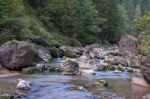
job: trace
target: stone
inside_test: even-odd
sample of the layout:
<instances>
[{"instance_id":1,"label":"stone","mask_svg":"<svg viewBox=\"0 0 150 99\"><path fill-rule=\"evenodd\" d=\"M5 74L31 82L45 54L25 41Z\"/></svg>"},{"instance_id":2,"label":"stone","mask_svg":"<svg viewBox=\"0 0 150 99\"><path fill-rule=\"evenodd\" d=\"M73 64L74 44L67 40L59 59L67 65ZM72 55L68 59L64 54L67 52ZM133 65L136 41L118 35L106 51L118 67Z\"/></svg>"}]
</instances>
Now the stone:
<instances>
[{"instance_id":1,"label":"stone","mask_svg":"<svg viewBox=\"0 0 150 99\"><path fill-rule=\"evenodd\" d=\"M63 69L63 74L68 75L79 75L80 73L79 67L78 63L74 62L70 60L66 61L68 62L65 62Z\"/></svg>"},{"instance_id":2,"label":"stone","mask_svg":"<svg viewBox=\"0 0 150 99\"><path fill-rule=\"evenodd\" d=\"M100 63L96 65L95 71L106 71L107 69L108 64L106 63Z\"/></svg>"},{"instance_id":3,"label":"stone","mask_svg":"<svg viewBox=\"0 0 150 99\"><path fill-rule=\"evenodd\" d=\"M139 54L139 59L141 67L141 71L144 78L150 83L150 75L149 77L150 73L150 52L149 54L150 50L150 31L148 31L140 33L139 37L138 38L138 51L140 55Z\"/></svg>"},{"instance_id":4,"label":"stone","mask_svg":"<svg viewBox=\"0 0 150 99\"><path fill-rule=\"evenodd\" d=\"M62 72L62 66L57 64L49 64L48 66L48 70L52 72Z\"/></svg>"},{"instance_id":5,"label":"stone","mask_svg":"<svg viewBox=\"0 0 150 99\"><path fill-rule=\"evenodd\" d=\"M51 53L47 50L39 50L38 53L38 57L43 61L47 63L51 62L52 58Z\"/></svg>"},{"instance_id":6,"label":"stone","mask_svg":"<svg viewBox=\"0 0 150 99\"><path fill-rule=\"evenodd\" d=\"M17 88L17 89L24 90L29 90L31 87L31 82L23 80L24 79L18 79Z\"/></svg>"},{"instance_id":7,"label":"stone","mask_svg":"<svg viewBox=\"0 0 150 99\"><path fill-rule=\"evenodd\" d=\"M16 40L12 41L6 43L1 46L0 47L0 64L4 67L11 70L19 70L23 68L31 66L35 60L36 50L28 43L24 41L14 41Z\"/></svg>"},{"instance_id":8,"label":"stone","mask_svg":"<svg viewBox=\"0 0 150 99\"><path fill-rule=\"evenodd\" d=\"M125 56L130 56L128 57L132 56L130 57L137 55L138 54L137 47L138 40L134 37L131 35L127 35L123 36L119 42L119 49L122 55Z\"/></svg>"}]
</instances>

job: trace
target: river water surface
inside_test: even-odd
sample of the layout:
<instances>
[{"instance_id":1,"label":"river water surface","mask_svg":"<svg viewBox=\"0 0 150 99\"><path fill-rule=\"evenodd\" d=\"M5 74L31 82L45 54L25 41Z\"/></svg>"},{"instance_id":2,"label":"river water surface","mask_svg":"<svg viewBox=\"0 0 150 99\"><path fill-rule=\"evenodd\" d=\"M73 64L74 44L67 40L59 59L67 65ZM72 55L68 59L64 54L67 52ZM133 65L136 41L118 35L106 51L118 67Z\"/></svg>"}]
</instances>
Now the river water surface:
<instances>
[{"instance_id":1,"label":"river water surface","mask_svg":"<svg viewBox=\"0 0 150 99\"><path fill-rule=\"evenodd\" d=\"M0 80L0 93L12 93L19 90L16 90L16 80L21 78L32 82L33 84L32 89L24 92L23 92L26 96L21 99L97 99L101 97L104 97L100 99L108 99L108 97L115 97L111 99L142 99L144 94L145 95L150 93L150 89L145 88L140 86L132 85L130 83L131 75L125 72L123 73L114 73L109 71L107 72L96 72L96 75L87 74L83 74L80 76L67 76L56 73L46 73L39 75L25 75L21 74L13 75L10 77L1 77ZM109 81L109 85L108 87L104 87L101 85L97 83L97 81L102 79L107 80Z\"/></svg>"}]
</instances>

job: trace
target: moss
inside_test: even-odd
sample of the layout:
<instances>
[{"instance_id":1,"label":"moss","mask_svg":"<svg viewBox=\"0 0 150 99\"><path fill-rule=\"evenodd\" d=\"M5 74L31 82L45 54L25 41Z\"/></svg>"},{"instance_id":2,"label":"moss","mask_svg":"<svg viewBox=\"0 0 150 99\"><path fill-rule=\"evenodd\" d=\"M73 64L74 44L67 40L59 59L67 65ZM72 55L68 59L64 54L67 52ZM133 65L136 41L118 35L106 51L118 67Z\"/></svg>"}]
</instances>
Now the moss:
<instances>
[{"instance_id":1,"label":"moss","mask_svg":"<svg viewBox=\"0 0 150 99\"><path fill-rule=\"evenodd\" d=\"M64 52L64 56L71 58L74 58L76 56L75 53L74 53L71 51L68 50Z\"/></svg>"}]
</instances>

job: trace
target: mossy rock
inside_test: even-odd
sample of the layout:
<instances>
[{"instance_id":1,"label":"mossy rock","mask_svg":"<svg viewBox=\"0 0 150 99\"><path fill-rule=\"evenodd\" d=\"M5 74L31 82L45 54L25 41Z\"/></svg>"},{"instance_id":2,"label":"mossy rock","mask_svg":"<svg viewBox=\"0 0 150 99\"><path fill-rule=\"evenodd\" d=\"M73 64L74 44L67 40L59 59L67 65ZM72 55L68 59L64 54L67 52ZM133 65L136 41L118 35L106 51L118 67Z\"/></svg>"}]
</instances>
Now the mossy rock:
<instances>
[{"instance_id":1,"label":"mossy rock","mask_svg":"<svg viewBox=\"0 0 150 99\"><path fill-rule=\"evenodd\" d=\"M120 64L117 68L117 70L124 72L125 70L125 68L121 65Z\"/></svg>"},{"instance_id":2,"label":"mossy rock","mask_svg":"<svg viewBox=\"0 0 150 99\"><path fill-rule=\"evenodd\" d=\"M74 52L67 50L65 51L64 52L64 56L69 57L67 58L72 58L76 57L76 54Z\"/></svg>"},{"instance_id":3,"label":"mossy rock","mask_svg":"<svg viewBox=\"0 0 150 99\"><path fill-rule=\"evenodd\" d=\"M107 71L108 70L114 71L116 68L112 65L108 65L107 67Z\"/></svg>"},{"instance_id":4,"label":"mossy rock","mask_svg":"<svg viewBox=\"0 0 150 99\"><path fill-rule=\"evenodd\" d=\"M109 84L110 83L106 80L98 80L98 82L104 86L108 86Z\"/></svg>"},{"instance_id":5,"label":"mossy rock","mask_svg":"<svg viewBox=\"0 0 150 99\"><path fill-rule=\"evenodd\" d=\"M22 69L22 73L27 74L33 74L42 73L43 72L41 68L35 67L30 67Z\"/></svg>"},{"instance_id":6,"label":"mossy rock","mask_svg":"<svg viewBox=\"0 0 150 99\"><path fill-rule=\"evenodd\" d=\"M60 58L64 56L64 51L58 48L54 47L53 47L49 49L51 50L50 51L53 58Z\"/></svg>"},{"instance_id":7,"label":"mossy rock","mask_svg":"<svg viewBox=\"0 0 150 99\"><path fill-rule=\"evenodd\" d=\"M150 57L150 31L148 32L144 32L140 33L140 34L138 38L138 52L142 55Z\"/></svg>"}]
</instances>

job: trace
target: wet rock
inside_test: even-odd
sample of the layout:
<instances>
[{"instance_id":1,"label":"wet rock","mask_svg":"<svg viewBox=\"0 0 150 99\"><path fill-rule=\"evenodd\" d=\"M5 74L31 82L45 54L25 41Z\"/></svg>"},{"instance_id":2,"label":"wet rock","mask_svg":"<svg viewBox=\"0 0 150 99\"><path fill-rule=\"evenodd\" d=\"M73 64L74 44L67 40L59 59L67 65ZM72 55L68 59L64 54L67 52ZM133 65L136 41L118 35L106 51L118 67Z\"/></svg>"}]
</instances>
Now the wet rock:
<instances>
[{"instance_id":1,"label":"wet rock","mask_svg":"<svg viewBox=\"0 0 150 99\"><path fill-rule=\"evenodd\" d=\"M139 37L138 38L139 42L138 40L138 49L140 56L139 54L139 59L141 66L141 71L145 79L150 83L150 78L149 73L150 75L150 52L149 54L150 50L150 31L146 31L148 32L144 32L140 33Z\"/></svg>"},{"instance_id":2,"label":"wet rock","mask_svg":"<svg viewBox=\"0 0 150 99\"><path fill-rule=\"evenodd\" d=\"M123 71L118 70L116 70L112 72L116 73L121 73Z\"/></svg>"},{"instance_id":3,"label":"wet rock","mask_svg":"<svg viewBox=\"0 0 150 99\"><path fill-rule=\"evenodd\" d=\"M60 58L64 56L64 51L59 48L53 47L49 49L51 50L50 51L53 58Z\"/></svg>"},{"instance_id":4,"label":"wet rock","mask_svg":"<svg viewBox=\"0 0 150 99\"><path fill-rule=\"evenodd\" d=\"M122 55L125 56L130 56L128 57L132 56L130 57L137 55L138 54L137 49L137 42L138 40L134 37L131 35L126 35L124 36L123 36L119 42L119 49Z\"/></svg>"},{"instance_id":5,"label":"wet rock","mask_svg":"<svg viewBox=\"0 0 150 99\"><path fill-rule=\"evenodd\" d=\"M17 89L24 90L29 90L31 87L31 82L23 80L24 79L18 79L17 88Z\"/></svg>"},{"instance_id":6,"label":"wet rock","mask_svg":"<svg viewBox=\"0 0 150 99\"><path fill-rule=\"evenodd\" d=\"M87 93L88 90L82 86L77 86L77 90L86 91Z\"/></svg>"},{"instance_id":7,"label":"wet rock","mask_svg":"<svg viewBox=\"0 0 150 99\"><path fill-rule=\"evenodd\" d=\"M78 63L74 62L70 60L68 60L64 65L63 70L63 74L68 75L79 75L80 73L79 67Z\"/></svg>"},{"instance_id":8,"label":"wet rock","mask_svg":"<svg viewBox=\"0 0 150 99\"><path fill-rule=\"evenodd\" d=\"M36 52L34 48L31 45L24 41L11 41L4 44L5 45L0 46L0 64L4 67L11 70L19 70L21 69L32 65L35 59Z\"/></svg>"},{"instance_id":9,"label":"wet rock","mask_svg":"<svg viewBox=\"0 0 150 99\"><path fill-rule=\"evenodd\" d=\"M63 70L62 69L62 65L60 64L61 65L55 64L50 64L47 66L49 71L54 72L62 72Z\"/></svg>"},{"instance_id":10,"label":"wet rock","mask_svg":"<svg viewBox=\"0 0 150 99\"><path fill-rule=\"evenodd\" d=\"M106 71L107 69L108 64L106 63L99 63L101 64L97 64L95 70L96 71Z\"/></svg>"},{"instance_id":11,"label":"wet rock","mask_svg":"<svg viewBox=\"0 0 150 99\"><path fill-rule=\"evenodd\" d=\"M45 63L51 62L52 58L51 53L47 50L39 50L38 52L38 56L42 61L47 62Z\"/></svg>"},{"instance_id":12,"label":"wet rock","mask_svg":"<svg viewBox=\"0 0 150 99\"><path fill-rule=\"evenodd\" d=\"M26 67L28 68L23 68L22 71L22 73L27 74L31 74L42 73L44 71L39 67Z\"/></svg>"},{"instance_id":13,"label":"wet rock","mask_svg":"<svg viewBox=\"0 0 150 99\"><path fill-rule=\"evenodd\" d=\"M82 69L81 71L82 73L94 75L95 74L96 76L96 72L94 70L88 69Z\"/></svg>"}]
</instances>

